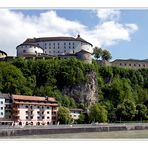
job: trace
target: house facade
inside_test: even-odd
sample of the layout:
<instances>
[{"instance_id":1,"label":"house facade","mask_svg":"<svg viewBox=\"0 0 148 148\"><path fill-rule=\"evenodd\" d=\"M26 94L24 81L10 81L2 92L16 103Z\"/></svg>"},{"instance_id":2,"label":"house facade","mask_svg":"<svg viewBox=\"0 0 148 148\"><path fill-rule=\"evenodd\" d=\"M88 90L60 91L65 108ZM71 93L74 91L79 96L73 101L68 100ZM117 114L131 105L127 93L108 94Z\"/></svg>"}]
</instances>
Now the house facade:
<instances>
[{"instance_id":1,"label":"house facade","mask_svg":"<svg viewBox=\"0 0 148 148\"><path fill-rule=\"evenodd\" d=\"M144 68L148 68L148 60L142 60L130 59L126 60L119 59L115 60L112 62L111 63L112 66L114 66L126 68L137 69Z\"/></svg>"},{"instance_id":2,"label":"house facade","mask_svg":"<svg viewBox=\"0 0 148 148\"><path fill-rule=\"evenodd\" d=\"M58 106L57 102L55 98L47 97L29 96L19 95L1 94L0 95L0 125L8 125L8 123L11 125L18 125L22 126L29 125L43 125L56 124L57 122L57 116Z\"/></svg>"},{"instance_id":3,"label":"house facade","mask_svg":"<svg viewBox=\"0 0 148 148\"><path fill-rule=\"evenodd\" d=\"M46 97L28 96L16 95L12 95L13 103L13 119L15 123L15 125L23 125L21 126L30 125L43 125L56 124L57 122L57 117L58 105L56 100L55 99L55 98Z\"/></svg>"},{"instance_id":4,"label":"house facade","mask_svg":"<svg viewBox=\"0 0 148 148\"><path fill-rule=\"evenodd\" d=\"M83 111L83 109L79 109L75 108L76 109L70 109L70 115L73 120L74 122L74 120L78 120L80 115Z\"/></svg>"}]
</instances>

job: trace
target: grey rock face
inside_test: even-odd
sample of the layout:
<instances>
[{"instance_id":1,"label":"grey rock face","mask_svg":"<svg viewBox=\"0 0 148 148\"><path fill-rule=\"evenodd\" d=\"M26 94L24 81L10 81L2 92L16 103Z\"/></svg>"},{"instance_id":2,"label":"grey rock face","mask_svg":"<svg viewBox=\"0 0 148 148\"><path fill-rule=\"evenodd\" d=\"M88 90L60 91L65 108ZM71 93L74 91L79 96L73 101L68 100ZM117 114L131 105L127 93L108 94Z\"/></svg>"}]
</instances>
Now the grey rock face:
<instances>
[{"instance_id":1,"label":"grey rock face","mask_svg":"<svg viewBox=\"0 0 148 148\"><path fill-rule=\"evenodd\" d=\"M87 78L87 82L79 84L80 85L71 86L73 87L65 86L62 91L63 93L64 94L70 96L74 98L76 102L81 103L89 103L87 104L95 103L97 100L98 93L97 92L97 84L96 73L94 72L90 72L86 74Z\"/></svg>"}]
</instances>

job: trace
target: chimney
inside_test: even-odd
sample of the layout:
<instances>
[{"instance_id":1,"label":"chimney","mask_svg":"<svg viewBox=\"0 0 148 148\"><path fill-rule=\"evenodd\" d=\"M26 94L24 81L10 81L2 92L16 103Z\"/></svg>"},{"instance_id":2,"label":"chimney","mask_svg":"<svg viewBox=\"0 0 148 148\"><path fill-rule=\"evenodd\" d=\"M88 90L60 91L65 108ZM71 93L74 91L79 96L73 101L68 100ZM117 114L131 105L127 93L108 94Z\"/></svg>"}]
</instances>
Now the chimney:
<instances>
[{"instance_id":1,"label":"chimney","mask_svg":"<svg viewBox=\"0 0 148 148\"><path fill-rule=\"evenodd\" d=\"M79 35L78 33L77 38L80 38L80 34Z\"/></svg>"}]
</instances>

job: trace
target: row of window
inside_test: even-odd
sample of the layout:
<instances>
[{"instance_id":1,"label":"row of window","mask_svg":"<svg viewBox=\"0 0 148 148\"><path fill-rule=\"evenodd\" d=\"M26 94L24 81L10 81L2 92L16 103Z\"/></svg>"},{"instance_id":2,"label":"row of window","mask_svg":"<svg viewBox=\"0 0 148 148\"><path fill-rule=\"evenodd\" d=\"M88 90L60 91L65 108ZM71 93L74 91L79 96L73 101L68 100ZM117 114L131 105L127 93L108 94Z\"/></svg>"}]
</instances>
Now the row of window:
<instances>
[{"instance_id":1,"label":"row of window","mask_svg":"<svg viewBox=\"0 0 148 148\"><path fill-rule=\"evenodd\" d=\"M56 47L54 45L53 48L50 47L52 46L49 46L49 49L56 49ZM74 49L76 47L72 46L73 47L70 46L69 45L69 49ZM46 45L44 48L45 49L47 49ZM64 46L64 49L66 49L66 46ZM59 45L57 48L60 49Z\"/></svg>"},{"instance_id":2,"label":"row of window","mask_svg":"<svg viewBox=\"0 0 148 148\"><path fill-rule=\"evenodd\" d=\"M26 111L26 114L30 113L31 115L33 112L34 111L28 112L30 111ZM38 114L42 113L43 115L44 113L44 111L40 112L41 111L37 111ZM51 112L47 111L47 115L48 114Z\"/></svg>"},{"instance_id":3,"label":"row of window","mask_svg":"<svg viewBox=\"0 0 148 148\"><path fill-rule=\"evenodd\" d=\"M25 108L28 108L33 109L33 106L32 105L28 106L30 105L26 105ZM37 106L38 109L45 109L46 107L42 106ZM47 109L51 109L50 108L48 105L47 108Z\"/></svg>"},{"instance_id":4,"label":"row of window","mask_svg":"<svg viewBox=\"0 0 148 148\"><path fill-rule=\"evenodd\" d=\"M76 44L73 42L74 43L69 42L69 43L64 42L65 43L63 43L65 47L67 45L65 44L72 45L74 46ZM59 47L60 43L48 43L49 47L50 46L53 45L53 46L58 45ZM46 47L47 43L44 43L44 47L45 45ZM39 42L37 45L39 46Z\"/></svg>"},{"instance_id":5,"label":"row of window","mask_svg":"<svg viewBox=\"0 0 148 148\"><path fill-rule=\"evenodd\" d=\"M140 67L144 66L142 67L145 67L145 64L141 65L142 64L129 64L123 63L125 64L121 63L120 62L120 66L130 66L134 65L136 68L136 66Z\"/></svg>"},{"instance_id":6,"label":"row of window","mask_svg":"<svg viewBox=\"0 0 148 148\"><path fill-rule=\"evenodd\" d=\"M45 117L44 116L40 117L38 115L37 119L45 119ZM26 119L33 119L33 116L30 116L30 118L27 116L26 115ZM48 117L47 115L47 119L50 119L49 115Z\"/></svg>"},{"instance_id":7,"label":"row of window","mask_svg":"<svg viewBox=\"0 0 148 148\"><path fill-rule=\"evenodd\" d=\"M43 123L37 122L36 125L45 125L45 123ZM30 122L26 122L26 125L33 125L33 122L28 123ZM22 122L19 122L19 125L22 125ZM48 125L51 123L47 122L47 126Z\"/></svg>"}]
</instances>

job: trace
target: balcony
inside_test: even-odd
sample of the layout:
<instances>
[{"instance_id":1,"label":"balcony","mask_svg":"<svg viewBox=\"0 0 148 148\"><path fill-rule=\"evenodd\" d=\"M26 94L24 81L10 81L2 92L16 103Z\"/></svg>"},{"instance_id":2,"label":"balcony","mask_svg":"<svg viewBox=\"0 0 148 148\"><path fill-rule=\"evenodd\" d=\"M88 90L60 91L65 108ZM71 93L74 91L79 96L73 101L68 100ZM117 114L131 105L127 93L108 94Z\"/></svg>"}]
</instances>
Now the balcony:
<instances>
[{"instance_id":1,"label":"balcony","mask_svg":"<svg viewBox=\"0 0 148 148\"><path fill-rule=\"evenodd\" d=\"M14 115L14 116L19 114L21 112L18 110L14 111L13 112L12 114Z\"/></svg>"}]
</instances>

